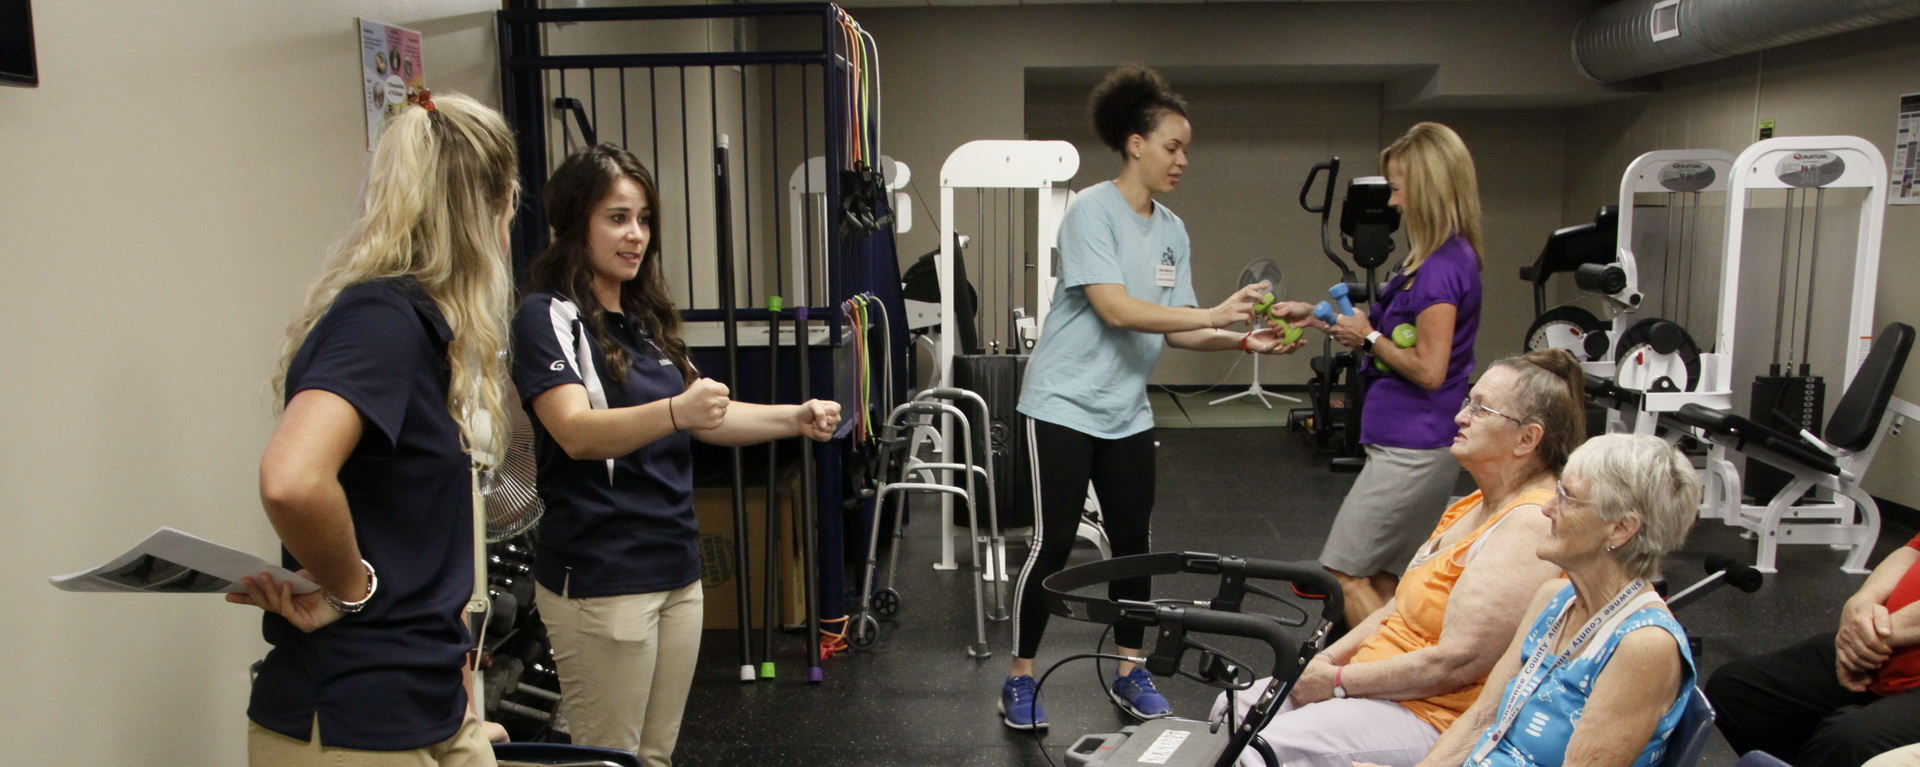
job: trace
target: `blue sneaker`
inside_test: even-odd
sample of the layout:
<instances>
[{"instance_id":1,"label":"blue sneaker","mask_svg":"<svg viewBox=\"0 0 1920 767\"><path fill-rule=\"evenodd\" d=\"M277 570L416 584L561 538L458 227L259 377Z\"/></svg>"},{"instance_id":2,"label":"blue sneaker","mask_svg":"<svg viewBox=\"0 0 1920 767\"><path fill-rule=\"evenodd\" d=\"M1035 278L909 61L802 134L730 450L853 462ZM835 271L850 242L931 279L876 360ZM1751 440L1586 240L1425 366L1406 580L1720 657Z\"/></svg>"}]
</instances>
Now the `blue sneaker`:
<instances>
[{"instance_id":1,"label":"blue sneaker","mask_svg":"<svg viewBox=\"0 0 1920 767\"><path fill-rule=\"evenodd\" d=\"M1003 685L1000 703L1000 711L1003 715L1003 722L1008 727L1021 730L1044 729L1049 726L1044 713L1035 696L1036 682L1032 676L1024 675L1008 678Z\"/></svg>"},{"instance_id":2,"label":"blue sneaker","mask_svg":"<svg viewBox=\"0 0 1920 767\"><path fill-rule=\"evenodd\" d=\"M1144 667L1136 666L1128 676L1117 676L1109 691L1111 699L1126 713L1143 720L1157 719L1171 713L1168 701L1155 688L1151 676Z\"/></svg>"}]
</instances>

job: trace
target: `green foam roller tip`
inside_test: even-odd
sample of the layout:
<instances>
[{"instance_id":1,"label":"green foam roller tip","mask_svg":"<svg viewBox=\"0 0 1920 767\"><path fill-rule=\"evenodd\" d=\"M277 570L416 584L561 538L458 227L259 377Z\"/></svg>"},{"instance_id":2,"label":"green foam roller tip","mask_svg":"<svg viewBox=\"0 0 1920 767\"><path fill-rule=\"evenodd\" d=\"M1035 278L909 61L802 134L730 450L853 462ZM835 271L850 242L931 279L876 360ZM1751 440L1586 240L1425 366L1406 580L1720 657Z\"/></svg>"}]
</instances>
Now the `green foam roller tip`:
<instances>
[{"instance_id":1,"label":"green foam roller tip","mask_svg":"<svg viewBox=\"0 0 1920 767\"><path fill-rule=\"evenodd\" d=\"M775 678L775 663L771 662L762 662L760 669L760 676L764 679L770 679Z\"/></svg>"},{"instance_id":2,"label":"green foam roller tip","mask_svg":"<svg viewBox=\"0 0 1920 767\"><path fill-rule=\"evenodd\" d=\"M1409 348L1415 345L1417 337L1415 325L1404 323L1395 327L1392 332L1391 337L1396 346L1403 348Z\"/></svg>"},{"instance_id":3,"label":"green foam roller tip","mask_svg":"<svg viewBox=\"0 0 1920 767\"><path fill-rule=\"evenodd\" d=\"M779 312L784 310L783 298L776 296L769 296L767 306L768 310L774 312Z\"/></svg>"}]
</instances>

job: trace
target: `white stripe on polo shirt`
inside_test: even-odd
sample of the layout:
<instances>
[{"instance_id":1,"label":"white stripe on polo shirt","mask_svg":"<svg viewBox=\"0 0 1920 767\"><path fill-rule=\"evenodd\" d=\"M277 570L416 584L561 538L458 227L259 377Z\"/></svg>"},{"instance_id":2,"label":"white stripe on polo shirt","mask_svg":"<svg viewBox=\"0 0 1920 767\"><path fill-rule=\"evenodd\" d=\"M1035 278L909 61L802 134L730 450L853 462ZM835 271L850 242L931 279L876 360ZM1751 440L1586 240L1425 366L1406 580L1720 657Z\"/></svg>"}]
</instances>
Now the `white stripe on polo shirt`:
<instances>
[{"instance_id":1,"label":"white stripe on polo shirt","mask_svg":"<svg viewBox=\"0 0 1920 767\"><path fill-rule=\"evenodd\" d=\"M568 364L572 366L581 379L586 390L590 405L593 409L604 410L608 409L605 390L594 364L594 356L588 343L587 334L581 331L580 310L573 302L556 297L551 300L549 310L551 325ZM610 458L605 461L610 486L614 479L614 459Z\"/></svg>"}]
</instances>

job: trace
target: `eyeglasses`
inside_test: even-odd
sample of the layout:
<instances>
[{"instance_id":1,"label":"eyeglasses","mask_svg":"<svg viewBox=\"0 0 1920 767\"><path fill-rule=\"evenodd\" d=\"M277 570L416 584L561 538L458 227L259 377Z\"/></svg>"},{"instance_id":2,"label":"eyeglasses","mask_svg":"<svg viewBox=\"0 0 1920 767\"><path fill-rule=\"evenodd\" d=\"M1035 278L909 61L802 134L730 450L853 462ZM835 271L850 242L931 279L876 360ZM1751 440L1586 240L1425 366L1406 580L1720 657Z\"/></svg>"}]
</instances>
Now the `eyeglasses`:
<instances>
[{"instance_id":1,"label":"eyeglasses","mask_svg":"<svg viewBox=\"0 0 1920 767\"><path fill-rule=\"evenodd\" d=\"M1463 400L1460 406L1460 410L1468 412L1470 418L1476 418L1484 414L1488 414L1501 417L1511 421L1518 425L1524 426L1525 422L1520 419L1498 411L1475 402L1470 397Z\"/></svg>"},{"instance_id":2,"label":"eyeglasses","mask_svg":"<svg viewBox=\"0 0 1920 767\"><path fill-rule=\"evenodd\" d=\"M1565 489L1563 481L1556 481L1555 492L1558 502L1562 505L1573 503L1590 504L1591 500L1576 498L1568 494Z\"/></svg>"}]
</instances>

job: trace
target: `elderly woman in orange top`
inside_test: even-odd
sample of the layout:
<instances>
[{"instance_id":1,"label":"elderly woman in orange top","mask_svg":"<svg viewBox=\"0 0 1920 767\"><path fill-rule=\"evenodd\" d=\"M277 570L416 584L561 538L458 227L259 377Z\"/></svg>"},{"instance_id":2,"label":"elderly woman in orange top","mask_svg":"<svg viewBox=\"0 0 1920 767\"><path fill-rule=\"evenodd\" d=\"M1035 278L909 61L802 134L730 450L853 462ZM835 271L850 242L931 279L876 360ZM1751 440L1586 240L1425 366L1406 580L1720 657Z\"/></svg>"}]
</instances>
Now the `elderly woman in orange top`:
<instances>
[{"instance_id":1,"label":"elderly woman in orange top","mask_svg":"<svg viewBox=\"0 0 1920 767\"><path fill-rule=\"evenodd\" d=\"M1286 767L1344 767L1353 761L1407 767L1423 758L1445 729L1478 698L1486 677L1523 619L1530 596L1559 571L1535 555L1552 534L1541 509L1553 495L1559 471L1585 436L1582 376L1577 362L1564 351L1554 350L1507 358L1493 364L1473 387L1454 418L1459 430L1449 451L1474 478L1480 490L1451 505L1409 565L1391 600L1308 663L1280 714L1260 733ZM1262 684L1235 696L1236 717L1245 716ZM1242 764L1257 767L1262 758L1251 749L1242 756ZM1225 695L1215 704L1215 717L1225 714Z\"/></svg>"}]
</instances>

